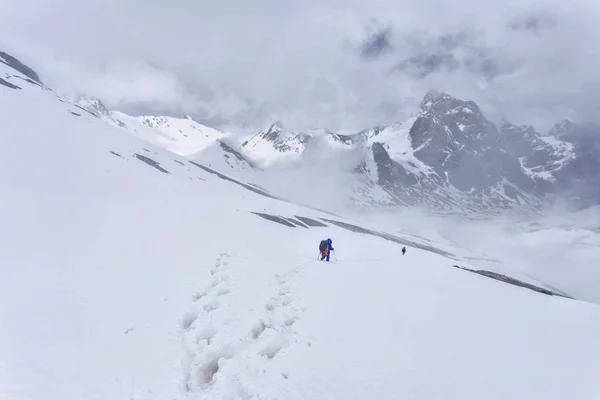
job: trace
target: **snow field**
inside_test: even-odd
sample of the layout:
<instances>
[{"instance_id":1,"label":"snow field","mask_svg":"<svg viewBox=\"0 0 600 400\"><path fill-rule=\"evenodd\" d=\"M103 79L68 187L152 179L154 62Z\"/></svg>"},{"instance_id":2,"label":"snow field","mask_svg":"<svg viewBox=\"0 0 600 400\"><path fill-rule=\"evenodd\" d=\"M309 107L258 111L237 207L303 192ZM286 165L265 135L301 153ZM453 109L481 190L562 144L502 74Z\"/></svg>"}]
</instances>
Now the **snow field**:
<instances>
[{"instance_id":1,"label":"snow field","mask_svg":"<svg viewBox=\"0 0 600 400\"><path fill-rule=\"evenodd\" d=\"M51 92L23 84L23 90L0 89L0 104L4 114L0 152L0 258L0 397L12 400L117 399L397 399L596 399L600 393L597 373L600 369L600 309L594 304L547 296L450 267L455 260L409 246L406 256L400 254L401 245L375 237L336 228L291 228L262 218L250 212L342 220L314 210L262 196L192 165L183 158L129 136L91 116L70 114L71 105L62 102ZM316 261L319 240L332 237L337 256L329 264ZM449 249L453 242L435 238Z\"/></svg>"}]
</instances>

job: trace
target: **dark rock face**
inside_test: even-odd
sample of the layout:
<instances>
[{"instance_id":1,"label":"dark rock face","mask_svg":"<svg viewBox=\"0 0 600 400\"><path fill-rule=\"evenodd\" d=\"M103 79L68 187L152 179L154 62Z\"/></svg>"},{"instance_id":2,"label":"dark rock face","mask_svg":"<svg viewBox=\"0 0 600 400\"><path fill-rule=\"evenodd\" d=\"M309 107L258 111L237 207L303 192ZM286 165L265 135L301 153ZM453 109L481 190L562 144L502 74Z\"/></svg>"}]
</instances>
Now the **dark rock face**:
<instances>
[{"instance_id":1,"label":"dark rock face","mask_svg":"<svg viewBox=\"0 0 600 400\"><path fill-rule=\"evenodd\" d=\"M567 194L580 208L600 203L600 126L588 124L577 125L569 121L563 121L556 125L547 136L543 136L531 127L514 125L504 122L498 126L487 120L477 105L469 101L462 101L444 93L431 92L426 95L421 104L418 117L410 129L410 138L415 157L428 168L417 173L396 162L389 156L383 143L372 143L373 158L378 169L378 183L408 204L423 203L430 205L443 206L459 202L468 207L489 208L528 204L534 206L545 199L560 194ZM458 189L458 193L449 193L448 188Z\"/></svg>"},{"instance_id":2,"label":"dark rock face","mask_svg":"<svg viewBox=\"0 0 600 400\"><path fill-rule=\"evenodd\" d=\"M134 155L137 159L154 168L166 174L170 174L170 172L160 166L160 164L154 160L146 156L141 155L136 153Z\"/></svg>"},{"instance_id":3,"label":"dark rock face","mask_svg":"<svg viewBox=\"0 0 600 400\"><path fill-rule=\"evenodd\" d=\"M301 221L305 224L310 227L327 227L327 225L313 219L307 217L299 216L296 215L295 218Z\"/></svg>"},{"instance_id":4,"label":"dark rock face","mask_svg":"<svg viewBox=\"0 0 600 400\"><path fill-rule=\"evenodd\" d=\"M31 79L39 84L43 84L37 73L31 68L24 64L16 58L4 52L0 51L0 62L5 64L12 68Z\"/></svg>"},{"instance_id":5,"label":"dark rock face","mask_svg":"<svg viewBox=\"0 0 600 400\"><path fill-rule=\"evenodd\" d=\"M193 161L188 161L197 167L217 176L222 179L232 182L241 186L251 191L266 197L276 199L280 199L268 193L249 184L244 183L229 177L203 165Z\"/></svg>"},{"instance_id":6,"label":"dark rock face","mask_svg":"<svg viewBox=\"0 0 600 400\"><path fill-rule=\"evenodd\" d=\"M367 180L382 187L396 203L404 205L421 205L435 209L492 212L516 206L536 208L546 201L566 196L580 208L600 203L600 126L562 121L554 126L548 134L542 135L529 126L518 126L504 121L497 125L489 120L475 102L460 100L448 94L430 91L423 99L411 126L404 128L397 124L387 127L374 127L349 136L324 131L325 138L349 148L365 149L362 161L358 161L352 170L356 174L365 175ZM313 138L313 134L285 132L279 122L242 144L245 151L266 140L279 152L302 153ZM405 151L392 153L396 133L409 136Z\"/></svg>"},{"instance_id":7,"label":"dark rock face","mask_svg":"<svg viewBox=\"0 0 600 400\"><path fill-rule=\"evenodd\" d=\"M393 188L396 184L409 185L414 185L418 183L417 177L409 172L398 163L391 159L391 158L385 149L382 143L376 142L372 144L372 149L374 160L378 168L378 184L388 188Z\"/></svg>"},{"instance_id":8,"label":"dark rock face","mask_svg":"<svg viewBox=\"0 0 600 400\"><path fill-rule=\"evenodd\" d=\"M297 226L296 225L288 221L286 218L278 216L265 213L256 212L252 212L252 213L270 221L278 223L288 227L294 228Z\"/></svg>"},{"instance_id":9,"label":"dark rock face","mask_svg":"<svg viewBox=\"0 0 600 400\"><path fill-rule=\"evenodd\" d=\"M495 125L488 121L475 103L456 99L446 94L428 93L421 105L421 114L410 130L410 136L416 157L432 168L442 180L462 191L481 194L488 193L490 189L506 180L524 191L532 191L535 182L522 171L518 158L506 151L503 139Z\"/></svg>"},{"instance_id":10,"label":"dark rock face","mask_svg":"<svg viewBox=\"0 0 600 400\"><path fill-rule=\"evenodd\" d=\"M237 159L238 161L243 162L247 164L252 168L256 168L256 166L239 152L227 144L220 140L218 140L218 143L221 148L224 152L225 154L223 155L227 158L230 155Z\"/></svg>"},{"instance_id":11,"label":"dark rock face","mask_svg":"<svg viewBox=\"0 0 600 400\"><path fill-rule=\"evenodd\" d=\"M20 90L21 90L21 87L15 85L1 78L0 79L0 85L2 85L11 89Z\"/></svg>"},{"instance_id":12,"label":"dark rock face","mask_svg":"<svg viewBox=\"0 0 600 400\"><path fill-rule=\"evenodd\" d=\"M493 272L484 270L476 270L463 267L457 265L453 265L453 267L466 271L472 272L480 275L500 281L508 284L527 289L543 294L551 296L556 296L568 298L572 299L571 297L563 293L559 293L558 291L548 289L528 283L524 282L508 276Z\"/></svg>"},{"instance_id":13,"label":"dark rock face","mask_svg":"<svg viewBox=\"0 0 600 400\"><path fill-rule=\"evenodd\" d=\"M560 160L562 168L556 168L553 175L560 190L566 192L581 208L600 204L600 125L592 124L575 124L568 121L562 121L551 129L551 135L571 146L571 152Z\"/></svg>"}]
</instances>

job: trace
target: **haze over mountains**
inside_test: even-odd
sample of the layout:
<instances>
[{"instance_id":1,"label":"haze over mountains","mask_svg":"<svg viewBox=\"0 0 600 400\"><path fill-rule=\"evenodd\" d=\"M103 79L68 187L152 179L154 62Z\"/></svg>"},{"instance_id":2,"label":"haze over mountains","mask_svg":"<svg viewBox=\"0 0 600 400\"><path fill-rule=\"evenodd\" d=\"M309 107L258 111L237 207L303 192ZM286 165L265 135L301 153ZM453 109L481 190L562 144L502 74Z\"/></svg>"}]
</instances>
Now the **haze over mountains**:
<instances>
[{"instance_id":1,"label":"haze over mountains","mask_svg":"<svg viewBox=\"0 0 600 400\"><path fill-rule=\"evenodd\" d=\"M344 185L337 185L337 179L328 181L328 185L339 186L352 204L365 204L422 206L428 209L467 212L474 209L488 214L515 207L534 209L556 201L573 208L582 208L599 204L600 200L600 126L592 123L574 123L567 120L558 121L549 132L536 132L531 126L516 126L507 121L496 125L486 118L485 111L473 102L455 98L449 94L430 91L424 97L418 110L407 120L388 126L376 127L351 135L343 135L323 129L301 132L291 132L285 129L285 122L277 122L254 136L240 140L236 137L198 123L188 116L183 119L165 116L129 116L121 112L108 110L99 99L79 98L77 105L105 121L182 155L200 158L207 157L216 162L235 163L244 170L273 170L280 174L283 165L289 173L292 166L318 174L314 169L316 158L322 174L337 177ZM33 70L4 52L6 61L25 69L34 80L40 79ZM218 144L215 155L214 145L228 137L227 144Z\"/></svg>"},{"instance_id":2,"label":"haze over mountains","mask_svg":"<svg viewBox=\"0 0 600 400\"><path fill-rule=\"evenodd\" d=\"M121 113L107 110L99 100L80 99L77 104L103 119L179 154L196 158L215 157L203 152L219 141L225 164L235 160L243 170L263 170L276 172L312 169L317 182L321 173L323 178L344 176L344 186L328 179L327 184L342 189L350 178L353 188L347 194L354 204L419 206L430 210L495 213L508 209L538 209L554 202L577 209L600 204L599 160L600 146L600 126L589 123L576 124L567 120L558 121L549 132L539 133L530 126L516 126L507 121L497 125L488 120L476 103L455 98L449 94L430 91L424 97L419 108L410 119L388 126L376 127L347 136L323 129L301 132L286 131L285 122L276 122L263 131L244 139L201 125L188 116L184 119L160 116L131 117ZM317 159L321 172L314 170ZM227 138L228 145L220 141Z\"/></svg>"}]
</instances>

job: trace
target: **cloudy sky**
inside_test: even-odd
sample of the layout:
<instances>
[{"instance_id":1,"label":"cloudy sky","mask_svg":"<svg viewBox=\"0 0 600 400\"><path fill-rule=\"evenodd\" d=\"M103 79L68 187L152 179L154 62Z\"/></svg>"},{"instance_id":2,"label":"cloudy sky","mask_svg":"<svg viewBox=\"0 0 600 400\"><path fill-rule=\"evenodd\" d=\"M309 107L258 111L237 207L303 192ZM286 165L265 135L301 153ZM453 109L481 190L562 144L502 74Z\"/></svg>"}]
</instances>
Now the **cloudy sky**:
<instances>
[{"instance_id":1,"label":"cloudy sky","mask_svg":"<svg viewBox=\"0 0 600 400\"><path fill-rule=\"evenodd\" d=\"M261 129L274 120L281 120L291 129L326 127L333 130L351 131L401 120L414 111L427 90L433 88L479 102L485 112L494 119L506 118L518 123L532 123L541 130L562 117L599 120L600 92L600 3L596 0L504 0L500 2L489 0L224 0L211 2L199 0L94 0L3 0L0 16L0 48L21 58L39 72L45 82L61 92L99 96L109 107L136 113L188 114L223 129Z\"/></svg>"}]
</instances>

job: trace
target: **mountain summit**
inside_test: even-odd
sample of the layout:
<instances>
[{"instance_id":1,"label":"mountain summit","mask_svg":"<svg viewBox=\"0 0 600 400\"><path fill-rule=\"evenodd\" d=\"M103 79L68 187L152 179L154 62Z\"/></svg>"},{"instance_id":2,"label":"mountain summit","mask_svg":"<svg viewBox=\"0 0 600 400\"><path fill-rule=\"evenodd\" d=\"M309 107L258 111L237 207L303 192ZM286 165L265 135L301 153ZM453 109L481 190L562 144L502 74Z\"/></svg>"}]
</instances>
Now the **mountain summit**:
<instances>
[{"instance_id":1,"label":"mountain summit","mask_svg":"<svg viewBox=\"0 0 600 400\"><path fill-rule=\"evenodd\" d=\"M372 128L349 136L328 133L331 152L352 148L364 148L363 160L355 167L391 196L391 204L416 205L445 210L478 210L488 212L514 207L538 208L544 201L568 196L580 208L600 203L599 186L596 177L600 172L598 161L600 138L600 127L589 124L576 124L567 120L559 122L548 134L542 135L530 127L523 127L504 122L498 126L489 120L475 102L462 100L449 94L432 90L425 95L414 117L406 121L389 126ZM283 160L301 167L306 146L316 137L309 132L286 132L279 121L242 144L243 151L251 158L258 158L263 165L274 165Z\"/></svg>"}]
</instances>

